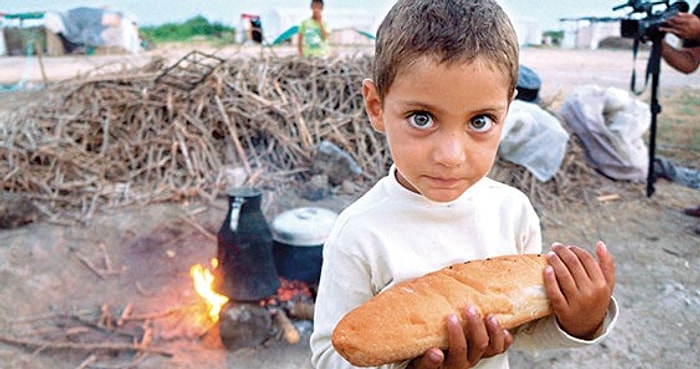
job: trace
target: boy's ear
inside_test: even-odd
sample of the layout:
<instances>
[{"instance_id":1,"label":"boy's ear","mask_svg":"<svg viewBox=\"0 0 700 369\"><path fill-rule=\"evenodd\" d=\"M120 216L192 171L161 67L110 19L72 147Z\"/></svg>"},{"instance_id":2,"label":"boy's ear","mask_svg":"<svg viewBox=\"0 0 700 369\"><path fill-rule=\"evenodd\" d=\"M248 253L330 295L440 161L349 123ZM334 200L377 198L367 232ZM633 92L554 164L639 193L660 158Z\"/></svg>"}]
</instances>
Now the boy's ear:
<instances>
[{"instance_id":1,"label":"boy's ear","mask_svg":"<svg viewBox=\"0 0 700 369\"><path fill-rule=\"evenodd\" d=\"M364 99L365 108L371 124L374 129L378 132L384 132L384 125L382 117L382 103L379 97L376 86L371 79L364 79L362 83L362 91Z\"/></svg>"}]
</instances>

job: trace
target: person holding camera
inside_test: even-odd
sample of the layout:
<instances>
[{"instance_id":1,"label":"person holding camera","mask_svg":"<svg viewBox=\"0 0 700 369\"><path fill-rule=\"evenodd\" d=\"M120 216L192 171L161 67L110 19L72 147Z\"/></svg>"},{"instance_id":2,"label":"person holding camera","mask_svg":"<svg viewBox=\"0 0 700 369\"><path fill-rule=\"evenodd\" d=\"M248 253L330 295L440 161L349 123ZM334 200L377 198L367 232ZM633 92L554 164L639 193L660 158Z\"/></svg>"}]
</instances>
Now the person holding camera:
<instances>
[{"instance_id":1,"label":"person holding camera","mask_svg":"<svg viewBox=\"0 0 700 369\"><path fill-rule=\"evenodd\" d=\"M660 31L671 33L682 39L683 43L681 48L676 48L672 46L665 40L662 44L662 56L665 61L675 69L687 74L694 72L700 64L700 3L693 9L693 13L679 13L673 17L667 20L666 25L659 27Z\"/></svg>"},{"instance_id":2,"label":"person holding camera","mask_svg":"<svg viewBox=\"0 0 700 369\"><path fill-rule=\"evenodd\" d=\"M667 21L665 26L659 28L662 32L672 33L683 40L682 46L679 49L674 47L664 40L661 47L661 53L662 57L670 66L679 71L688 74L697 70L700 64L700 3L698 3L692 13L680 13L671 18ZM700 205L695 207L685 209L683 213L693 216L700 217ZM694 231L700 235L700 227Z\"/></svg>"}]
</instances>

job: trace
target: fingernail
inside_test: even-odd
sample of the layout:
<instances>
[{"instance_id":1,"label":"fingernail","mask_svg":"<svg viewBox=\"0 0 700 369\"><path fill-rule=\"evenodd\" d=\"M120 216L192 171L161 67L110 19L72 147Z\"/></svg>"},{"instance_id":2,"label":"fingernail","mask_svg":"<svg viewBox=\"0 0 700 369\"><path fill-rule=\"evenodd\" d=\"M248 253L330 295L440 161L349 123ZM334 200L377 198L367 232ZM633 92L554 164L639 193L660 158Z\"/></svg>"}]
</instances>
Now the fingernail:
<instances>
[{"instance_id":1,"label":"fingernail","mask_svg":"<svg viewBox=\"0 0 700 369\"><path fill-rule=\"evenodd\" d=\"M477 316L478 314L478 312L474 306L469 306L467 310L468 314L472 316Z\"/></svg>"},{"instance_id":2,"label":"fingernail","mask_svg":"<svg viewBox=\"0 0 700 369\"><path fill-rule=\"evenodd\" d=\"M448 319L448 322L454 324L458 324L458 320L456 316L454 314L450 314L447 319Z\"/></svg>"},{"instance_id":3,"label":"fingernail","mask_svg":"<svg viewBox=\"0 0 700 369\"><path fill-rule=\"evenodd\" d=\"M493 324L491 325L496 326L498 322L497 321L496 317L494 316L490 316L488 319L490 324Z\"/></svg>"},{"instance_id":4,"label":"fingernail","mask_svg":"<svg viewBox=\"0 0 700 369\"><path fill-rule=\"evenodd\" d=\"M429 359L434 362L439 362L442 358L440 354L440 353L431 350L429 353Z\"/></svg>"},{"instance_id":5,"label":"fingernail","mask_svg":"<svg viewBox=\"0 0 700 369\"><path fill-rule=\"evenodd\" d=\"M547 257L550 258L554 258L556 257L556 253L554 251L551 251L547 252Z\"/></svg>"}]
</instances>

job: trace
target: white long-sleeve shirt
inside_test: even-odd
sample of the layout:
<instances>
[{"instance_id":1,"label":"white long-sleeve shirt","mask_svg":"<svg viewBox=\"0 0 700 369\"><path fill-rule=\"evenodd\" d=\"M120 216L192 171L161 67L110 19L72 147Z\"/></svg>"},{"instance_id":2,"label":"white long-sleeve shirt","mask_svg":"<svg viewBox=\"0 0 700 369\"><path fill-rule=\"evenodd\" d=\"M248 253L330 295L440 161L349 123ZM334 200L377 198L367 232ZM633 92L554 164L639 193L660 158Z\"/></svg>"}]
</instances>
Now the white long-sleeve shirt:
<instances>
[{"instance_id":1,"label":"white long-sleeve shirt","mask_svg":"<svg viewBox=\"0 0 700 369\"><path fill-rule=\"evenodd\" d=\"M318 369L353 368L334 349L330 340L335 325L348 312L380 292L399 282L420 276L454 263L508 254L540 253L542 240L539 219L526 196L513 187L485 178L476 183L457 199L447 203L435 203L402 187L395 178L395 167L391 167L390 173L359 199L341 212L324 246L322 273L315 305L314 330L311 337L312 363ZM526 326L515 334L514 348L532 352L547 349L570 348L594 344L603 339L612 328L617 309L614 300L609 310L603 334L592 341L583 341L570 336L560 329L552 317L542 319ZM476 368L485 369L508 369L507 353L481 360ZM384 368L404 368L408 362L386 365Z\"/></svg>"}]
</instances>

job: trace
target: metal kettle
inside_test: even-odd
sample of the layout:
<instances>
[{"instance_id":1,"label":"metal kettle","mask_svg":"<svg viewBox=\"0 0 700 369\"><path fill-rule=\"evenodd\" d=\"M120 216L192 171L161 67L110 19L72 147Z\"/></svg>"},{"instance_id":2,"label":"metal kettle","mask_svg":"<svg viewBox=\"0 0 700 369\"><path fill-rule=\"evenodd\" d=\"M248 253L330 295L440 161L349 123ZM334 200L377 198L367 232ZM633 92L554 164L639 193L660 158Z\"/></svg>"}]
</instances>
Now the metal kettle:
<instances>
[{"instance_id":1,"label":"metal kettle","mask_svg":"<svg viewBox=\"0 0 700 369\"><path fill-rule=\"evenodd\" d=\"M273 240L270 228L261 209L262 193L260 189L249 187L238 187L227 190L229 206L227 215L217 235L217 253L218 265L214 270L214 290L236 301L258 301L276 293L280 284L273 258Z\"/></svg>"}]
</instances>

